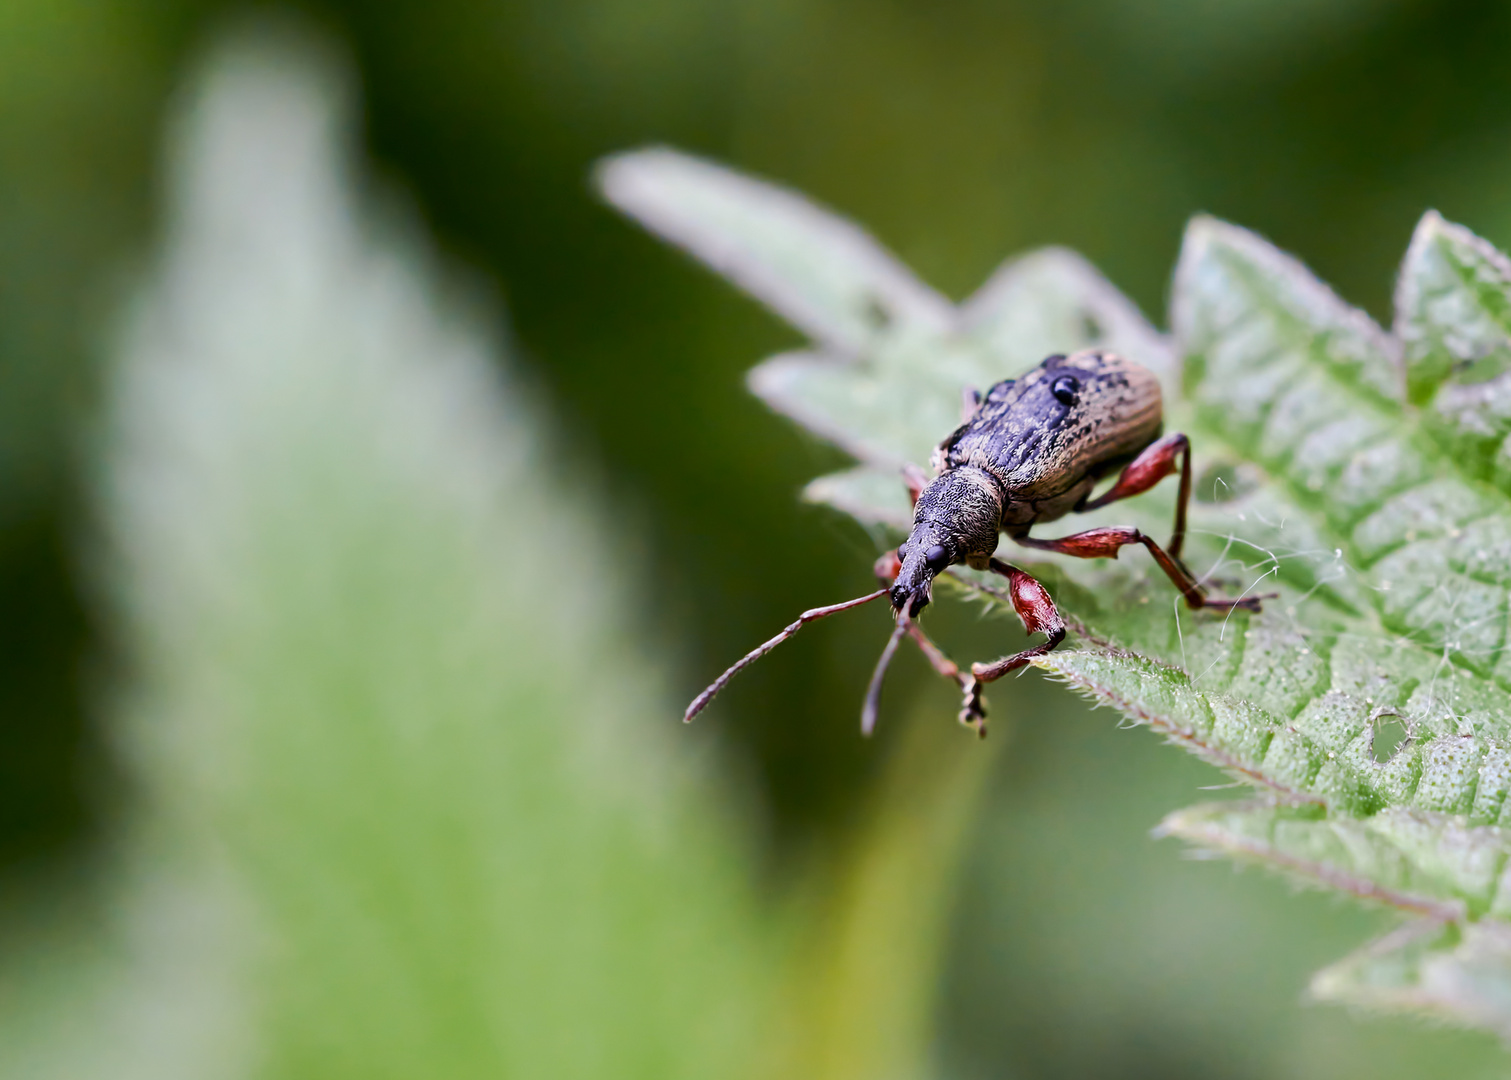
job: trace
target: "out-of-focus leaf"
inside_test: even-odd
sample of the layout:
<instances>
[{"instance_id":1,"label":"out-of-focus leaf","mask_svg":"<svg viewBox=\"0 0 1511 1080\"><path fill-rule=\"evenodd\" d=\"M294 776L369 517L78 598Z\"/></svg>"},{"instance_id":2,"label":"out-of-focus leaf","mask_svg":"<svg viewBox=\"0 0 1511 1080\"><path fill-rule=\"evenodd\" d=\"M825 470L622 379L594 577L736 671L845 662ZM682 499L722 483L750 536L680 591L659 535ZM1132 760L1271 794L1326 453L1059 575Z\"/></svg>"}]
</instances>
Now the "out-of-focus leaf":
<instances>
[{"instance_id":1,"label":"out-of-focus leaf","mask_svg":"<svg viewBox=\"0 0 1511 1080\"><path fill-rule=\"evenodd\" d=\"M275 36L220 51L195 87L175 139L168 239L114 358L100 503L127 678L116 716L144 807L123 853L117 974L96 1022L53 1071L64 1076L740 1076L757 1064L777 944L748 884L744 843L700 769L667 740L678 727L646 656L635 650L606 530L559 473L524 392L495 367L496 350L474 312L450 295L419 245L358 202L343 145L350 121L339 82L303 48Z\"/></svg>"},{"instance_id":2,"label":"out-of-focus leaf","mask_svg":"<svg viewBox=\"0 0 1511 1080\"><path fill-rule=\"evenodd\" d=\"M880 337L856 361L797 353L769 359L750 373L751 389L776 410L795 419L876 467L894 470L903 463L925 463L937 442L958 424L966 388L983 389L1054 352L1100 344L1146 360L1155 371L1170 371L1169 348L1129 303L1083 261L1055 248L1008 263L964 306L950 333L924 334L903 331Z\"/></svg>"},{"instance_id":3,"label":"out-of-focus leaf","mask_svg":"<svg viewBox=\"0 0 1511 1080\"><path fill-rule=\"evenodd\" d=\"M773 406L857 455L860 467L812 482L806 493L874 525L907 525L896 465L918 460L952 428L961 388L1016 374L1044 354L1097 344L1122 351L1164 375L1167 426L1193 437L1195 495L1185 559L1212 588L1232 594L1274 591L1262 614L1191 612L1140 552L1117 564L1062 559L1035 567L1069 617L1082 647L1048 654L1039 666L1270 794L1274 805L1199 808L1170 819L1168 832L1363 896L1449 919L1497 917L1511 908L1500 889L1511 846L1499 827L1511 787L1511 661L1505 658L1511 559L1511 500L1487 483L1511 418L1498 378L1472 385L1463 365L1484 365L1505 350L1511 263L1466 232L1428 216L1402 272L1400 338L1344 303L1296 261L1249 232L1208 218L1191 223L1176 274L1171 320L1184 365L1176 373L1166 345L1089 267L1060 253L1043 253L1010 265L963 310L949 333L892 332L855 358L780 356L753 371L752 387ZM1172 485L1050 532L1122 521L1158 536L1171 526ZM1000 599L987 576L960 570L953 578L968 593ZM1421 400L1451 373L1427 418L1406 404L1409 374L1412 400ZM1388 749L1379 731L1399 723L1408 737Z\"/></svg>"},{"instance_id":4,"label":"out-of-focus leaf","mask_svg":"<svg viewBox=\"0 0 1511 1080\"><path fill-rule=\"evenodd\" d=\"M963 389L985 387L1060 348L1101 343L1142 358L1155 370L1170 371L1169 349L1129 302L1077 255L1053 248L1005 264L958 312L917 280L854 224L774 186L666 149L621 154L601 167L600 184L609 199L653 230L686 249L757 296L814 338L824 352L787 354L768 361L750 374L751 387L763 400L865 460L893 465L925 461L934 444L958 423ZM868 301L892 313L886 318L858 318Z\"/></svg>"},{"instance_id":5,"label":"out-of-focus leaf","mask_svg":"<svg viewBox=\"0 0 1511 1080\"><path fill-rule=\"evenodd\" d=\"M1487 914L1505 915L1500 885L1504 862L1500 839L1485 830L1466 826L1461 819L1392 808L1360 819L1331 814L1315 804L1227 803L1201 805L1169 815L1160 829L1205 849L1219 851L1242 860L1256 858L1301 880L1446 921Z\"/></svg>"},{"instance_id":6,"label":"out-of-focus leaf","mask_svg":"<svg viewBox=\"0 0 1511 1080\"><path fill-rule=\"evenodd\" d=\"M960 316L964 332L983 347L994 371L1026 369L1052 353L1066 350L1068 341L1077 348L1103 345L1135 358L1159 375L1168 393L1178 386L1178 366L1169 342L1152 327L1135 305L1078 253L1052 246L1007 261L961 306Z\"/></svg>"},{"instance_id":7,"label":"out-of-focus leaf","mask_svg":"<svg viewBox=\"0 0 1511 1080\"><path fill-rule=\"evenodd\" d=\"M817 1077L826 1080L910 1079L933 1074L935 993L954 904L959 860L981 802L980 796L1005 741L997 738L988 749L963 739L925 708L906 718L907 729L863 812L864 827L834 867L826 867L806 896L803 942L782 998L791 1039L773 1065L772 1075Z\"/></svg>"},{"instance_id":8,"label":"out-of-focus leaf","mask_svg":"<svg viewBox=\"0 0 1511 1080\"><path fill-rule=\"evenodd\" d=\"M861 465L847 470L818 477L805 486L803 496L809 502L828 505L845 512L868 524L881 524L897 530L905 530L911 522L912 510L906 490L898 481L898 470Z\"/></svg>"},{"instance_id":9,"label":"out-of-focus leaf","mask_svg":"<svg viewBox=\"0 0 1511 1080\"><path fill-rule=\"evenodd\" d=\"M1496 919L1459 924L1427 920L1409 924L1321 971L1312 979L1311 992L1315 998L1364 1008L1415 1012L1455 1023L1469 1022L1511 1038L1511 935L1511 929Z\"/></svg>"},{"instance_id":10,"label":"out-of-focus leaf","mask_svg":"<svg viewBox=\"0 0 1511 1080\"><path fill-rule=\"evenodd\" d=\"M952 310L946 300L919 282L900 262L863 231L795 193L667 148L629 152L604 161L599 172L600 189L613 204L679 245L774 308L824 346L845 354L863 350L880 334L897 326L933 332L948 326Z\"/></svg>"}]
</instances>

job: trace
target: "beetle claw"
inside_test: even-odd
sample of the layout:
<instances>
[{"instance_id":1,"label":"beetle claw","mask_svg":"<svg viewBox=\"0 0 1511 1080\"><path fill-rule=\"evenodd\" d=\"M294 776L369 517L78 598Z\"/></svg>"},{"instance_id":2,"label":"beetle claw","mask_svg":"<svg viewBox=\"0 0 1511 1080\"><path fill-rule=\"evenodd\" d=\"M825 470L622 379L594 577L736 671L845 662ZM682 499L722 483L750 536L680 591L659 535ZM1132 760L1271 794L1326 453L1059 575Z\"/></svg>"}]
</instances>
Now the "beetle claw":
<instances>
[{"instance_id":1,"label":"beetle claw","mask_svg":"<svg viewBox=\"0 0 1511 1080\"><path fill-rule=\"evenodd\" d=\"M986 738L986 710L981 698L983 684L972 676L964 690L961 709L958 714L958 720L964 726L974 729L980 738Z\"/></svg>"}]
</instances>

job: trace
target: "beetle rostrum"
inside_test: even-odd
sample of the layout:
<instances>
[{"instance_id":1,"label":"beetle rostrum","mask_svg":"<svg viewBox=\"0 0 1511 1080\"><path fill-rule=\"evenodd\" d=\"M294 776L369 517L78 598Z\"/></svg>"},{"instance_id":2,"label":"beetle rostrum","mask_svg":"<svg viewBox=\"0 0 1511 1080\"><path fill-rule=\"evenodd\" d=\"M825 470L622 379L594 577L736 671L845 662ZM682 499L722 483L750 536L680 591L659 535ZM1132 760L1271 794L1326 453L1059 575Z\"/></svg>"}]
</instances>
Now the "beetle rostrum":
<instances>
[{"instance_id":1,"label":"beetle rostrum","mask_svg":"<svg viewBox=\"0 0 1511 1080\"><path fill-rule=\"evenodd\" d=\"M1211 597L1181 561L1191 484L1191 448L1184 434L1162 435L1162 403L1158 381L1148 369L1109 351L1088 350L1069 355L1054 354L1019 378L998 382L983 396L968 391L965 421L939 444L932 457L933 480L914 466L903 471L914 503L912 527L905 542L876 561L881 589L850 601L811 610L728 669L690 704L683 719L690 720L739 672L813 621L888 596L896 624L873 674L862 711L862 732L873 730L884 673L904 635L912 638L938 673L958 684L963 693L960 721L985 735L981 688L1053 649L1065 638L1065 625L1046 589L1024 571L994 556L1003 535L1018 545L1083 558L1115 558L1124 545L1142 544L1193 609L1260 611L1261 596ZM931 599L933 579L957 563L1007 578L1009 597L1029 633L1044 633L1046 641L1012 655L962 671L923 633L916 620ZM1054 540L1030 537L1032 527L1140 494L1176 472L1180 477L1173 536L1164 548L1133 527L1096 528ZM1117 471L1119 477L1100 497L1091 498L1096 483Z\"/></svg>"},{"instance_id":2,"label":"beetle rostrum","mask_svg":"<svg viewBox=\"0 0 1511 1080\"><path fill-rule=\"evenodd\" d=\"M914 509L914 526L907 541L897 549L902 567L889 591L894 609L915 618L929 601L933 578L955 563L983 566L998 544L1003 498L998 482L983 469L968 466L946 472L929 483L918 495Z\"/></svg>"}]
</instances>

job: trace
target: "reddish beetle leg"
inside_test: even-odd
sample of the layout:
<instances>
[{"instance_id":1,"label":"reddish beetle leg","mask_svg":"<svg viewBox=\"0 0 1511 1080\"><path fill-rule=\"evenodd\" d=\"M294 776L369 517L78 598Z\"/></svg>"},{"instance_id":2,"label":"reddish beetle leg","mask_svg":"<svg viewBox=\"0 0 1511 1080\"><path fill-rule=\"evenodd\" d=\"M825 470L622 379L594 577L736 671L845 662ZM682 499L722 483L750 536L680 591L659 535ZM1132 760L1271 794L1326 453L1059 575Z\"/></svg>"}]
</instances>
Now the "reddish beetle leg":
<instances>
[{"instance_id":1,"label":"reddish beetle leg","mask_svg":"<svg viewBox=\"0 0 1511 1080\"><path fill-rule=\"evenodd\" d=\"M1008 579L1010 598L1028 633L1044 633L1048 639L1041 644L988 664L974 663L971 672L980 683L992 682L1055 649L1066 637L1065 624L1047 590L1029 574L1014 566L993 558L988 565L992 571Z\"/></svg>"},{"instance_id":2,"label":"reddish beetle leg","mask_svg":"<svg viewBox=\"0 0 1511 1080\"><path fill-rule=\"evenodd\" d=\"M976 730L979 736L984 738L986 733L986 713L981 698L981 682L975 675L964 671L941 650L922 630L914 619L906 621L906 632L915 643L937 674L957 684L962 693L962 704L958 717L960 723ZM895 549L879 556L874 566L876 575L886 586L895 581L901 567L901 562Z\"/></svg>"}]
</instances>

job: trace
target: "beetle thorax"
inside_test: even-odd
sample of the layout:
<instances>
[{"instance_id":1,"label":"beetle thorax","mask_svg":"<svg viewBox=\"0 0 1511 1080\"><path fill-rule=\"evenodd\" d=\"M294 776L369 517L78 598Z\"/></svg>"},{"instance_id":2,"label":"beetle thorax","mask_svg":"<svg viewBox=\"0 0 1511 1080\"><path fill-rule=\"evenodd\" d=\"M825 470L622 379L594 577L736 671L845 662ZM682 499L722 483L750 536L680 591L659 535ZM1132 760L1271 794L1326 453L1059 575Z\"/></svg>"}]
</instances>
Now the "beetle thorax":
<instances>
[{"instance_id":1,"label":"beetle thorax","mask_svg":"<svg viewBox=\"0 0 1511 1080\"><path fill-rule=\"evenodd\" d=\"M951 563L965 563L982 568L997 546L1005 495L999 482L982 468L966 467L947 471L924 488L915 509L912 537L922 540L926 534L947 548Z\"/></svg>"},{"instance_id":2,"label":"beetle thorax","mask_svg":"<svg viewBox=\"0 0 1511 1080\"><path fill-rule=\"evenodd\" d=\"M921 492L914 511L914 523L907 542L899 550L903 565L892 590L893 604L899 609L910 600L914 613L928 602L931 580L949 565L963 563L984 569L998 542L1004 499L1002 488L995 478L980 468L965 467L949 470L928 484Z\"/></svg>"}]
</instances>

